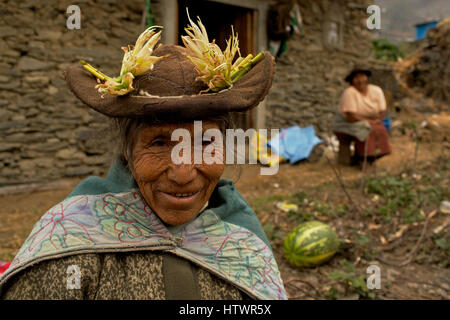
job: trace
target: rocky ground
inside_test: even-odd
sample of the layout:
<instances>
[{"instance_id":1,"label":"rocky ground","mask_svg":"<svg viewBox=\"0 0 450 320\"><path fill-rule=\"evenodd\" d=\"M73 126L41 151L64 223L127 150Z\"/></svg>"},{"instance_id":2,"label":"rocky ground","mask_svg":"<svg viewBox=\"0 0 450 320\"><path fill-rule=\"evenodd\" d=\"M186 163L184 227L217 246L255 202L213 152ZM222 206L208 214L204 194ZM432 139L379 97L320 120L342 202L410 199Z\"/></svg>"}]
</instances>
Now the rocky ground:
<instances>
[{"instance_id":1,"label":"rocky ground","mask_svg":"<svg viewBox=\"0 0 450 320\"><path fill-rule=\"evenodd\" d=\"M300 183L294 186L279 179L275 190L272 183L272 193L249 199L264 226L266 234L270 237L290 299L450 299L450 241L449 234L450 216L436 210L441 200L449 197L449 173L450 165L448 151L446 156L442 156L437 153L430 156L429 160L420 160L413 174L410 166L397 166L390 171L380 166L377 176L365 177L358 172L341 171L347 195L342 187L336 180L332 170L323 170L322 175L332 179L324 179L315 183ZM332 226L337 232L341 240L341 248L330 262L315 268L297 268L290 265L284 257L283 246L284 238L296 224L312 220L319 220ZM369 290L366 285L367 269L370 265L380 266L381 275L381 290ZM276 203L284 201L298 205L299 209L293 212L284 212L276 208Z\"/></svg>"}]
</instances>

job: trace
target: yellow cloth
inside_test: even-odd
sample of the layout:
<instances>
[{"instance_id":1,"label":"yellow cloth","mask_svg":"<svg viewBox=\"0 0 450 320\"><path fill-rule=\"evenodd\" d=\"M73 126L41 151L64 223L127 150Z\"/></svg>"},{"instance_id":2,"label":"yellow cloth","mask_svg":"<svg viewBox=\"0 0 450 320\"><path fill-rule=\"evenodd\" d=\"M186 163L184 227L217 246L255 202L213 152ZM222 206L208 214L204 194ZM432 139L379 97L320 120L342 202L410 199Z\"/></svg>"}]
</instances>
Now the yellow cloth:
<instances>
[{"instance_id":1,"label":"yellow cloth","mask_svg":"<svg viewBox=\"0 0 450 320\"><path fill-rule=\"evenodd\" d=\"M251 158L258 160L261 164L271 166L269 167L275 166L286 161L283 157L272 153L270 148L266 146L267 144L267 137L257 131L256 131L252 138L250 142ZM267 148L260 148L263 146Z\"/></svg>"},{"instance_id":2,"label":"yellow cloth","mask_svg":"<svg viewBox=\"0 0 450 320\"><path fill-rule=\"evenodd\" d=\"M362 117L367 118L372 117L376 115L380 112L386 110L386 101L383 92L381 88L375 85L369 84L368 86L367 93L364 95L360 92L353 86L348 87L342 94L339 106L339 110L342 115L346 112L352 112L357 114Z\"/></svg>"}]
</instances>

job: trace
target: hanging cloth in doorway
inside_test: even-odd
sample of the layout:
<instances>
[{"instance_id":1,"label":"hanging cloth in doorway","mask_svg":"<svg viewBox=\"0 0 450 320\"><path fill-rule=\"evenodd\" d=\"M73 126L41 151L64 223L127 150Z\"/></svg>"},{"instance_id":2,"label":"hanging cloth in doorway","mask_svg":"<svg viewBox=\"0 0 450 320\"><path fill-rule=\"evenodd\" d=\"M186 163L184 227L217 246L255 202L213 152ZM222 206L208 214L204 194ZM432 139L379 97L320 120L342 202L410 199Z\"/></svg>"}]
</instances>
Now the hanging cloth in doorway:
<instances>
[{"instance_id":1,"label":"hanging cloth in doorway","mask_svg":"<svg viewBox=\"0 0 450 320\"><path fill-rule=\"evenodd\" d=\"M145 22L147 29L155 24L155 17L153 11L152 12L151 2L150 0L146 0L145 15Z\"/></svg>"},{"instance_id":2,"label":"hanging cloth in doorway","mask_svg":"<svg viewBox=\"0 0 450 320\"><path fill-rule=\"evenodd\" d=\"M270 7L269 12L269 45L271 53L277 58L287 50L287 40L295 34L302 34L303 30L302 26L303 26L302 18L299 5L296 0L287 0Z\"/></svg>"}]
</instances>

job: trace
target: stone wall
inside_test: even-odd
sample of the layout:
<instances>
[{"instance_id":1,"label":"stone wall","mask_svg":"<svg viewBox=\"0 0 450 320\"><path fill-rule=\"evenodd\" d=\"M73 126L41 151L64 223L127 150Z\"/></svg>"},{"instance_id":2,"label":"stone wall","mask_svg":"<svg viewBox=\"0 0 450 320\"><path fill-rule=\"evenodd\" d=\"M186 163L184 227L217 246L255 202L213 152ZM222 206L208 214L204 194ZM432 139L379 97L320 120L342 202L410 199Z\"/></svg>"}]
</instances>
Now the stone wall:
<instances>
[{"instance_id":1,"label":"stone wall","mask_svg":"<svg viewBox=\"0 0 450 320\"><path fill-rule=\"evenodd\" d=\"M366 25L367 14L365 9L371 1L361 0L356 1L316 0L300 0L299 4L303 20L303 34L294 36L287 42L287 50L277 61L276 72L273 86L268 96L266 111L266 123L268 127L283 127L295 125L305 126L313 124L318 132L324 133L329 130L333 113L336 108L341 94L347 85L343 79L356 61L366 61L370 53L370 46L371 34ZM341 10L342 18L342 42L339 48L328 49L324 42L323 31L327 19L333 19L333 15L337 14L336 10Z\"/></svg>"},{"instance_id":2,"label":"stone wall","mask_svg":"<svg viewBox=\"0 0 450 320\"><path fill-rule=\"evenodd\" d=\"M106 118L84 106L66 87L62 71L70 64L77 64L80 58L92 63L106 73L113 75L119 72L123 53L120 48L126 45L140 33L140 26L144 1L118 1L108 0L86 1L10 0L0 2L0 152L0 186L11 183L20 183L94 174L103 174L110 164L111 153L108 144L108 122ZM79 5L81 12L81 30L66 29L67 7L73 4Z\"/></svg>"}]
</instances>

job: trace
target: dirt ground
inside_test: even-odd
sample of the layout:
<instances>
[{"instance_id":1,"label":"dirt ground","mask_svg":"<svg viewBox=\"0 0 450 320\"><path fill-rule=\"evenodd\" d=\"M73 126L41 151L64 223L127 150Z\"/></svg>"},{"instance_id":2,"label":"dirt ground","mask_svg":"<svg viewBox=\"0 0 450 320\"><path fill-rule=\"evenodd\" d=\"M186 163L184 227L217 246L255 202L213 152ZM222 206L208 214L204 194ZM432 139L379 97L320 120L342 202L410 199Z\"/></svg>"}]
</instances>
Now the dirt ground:
<instances>
[{"instance_id":1,"label":"dirt ground","mask_svg":"<svg viewBox=\"0 0 450 320\"><path fill-rule=\"evenodd\" d=\"M450 170L448 132L438 141L420 141L415 168L414 161L416 145L410 131L398 129L391 137L392 154L383 158L377 162L376 172L369 175L354 167L337 166L323 158L316 163L304 162L295 165L281 164L278 174L271 176L260 176L260 166L248 165L241 168L228 170L224 176L235 181L237 187L254 209L269 237L290 299L450 299L449 215L436 211L432 218L425 219L439 205L428 203L421 208L422 218L404 225L398 215L388 222L373 213L363 214L373 207L380 207L377 196L364 191L364 183L373 177L391 175L413 180L413 188L427 180L427 186L435 186L445 190L439 196L448 198L449 174ZM0 260L11 261L36 222L44 212L63 199L81 179L73 179L62 189L5 196L0 196ZM342 241L341 248L331 261L318 267L300 269L289 265L283 254L283 239L298 222L305 221L305 216L323 221L335 229ZM366 268L373 263L381 269L381 289L369 290L361 285L361 281L367 278ZM293 195L302 195L302 212L294 214L280 211L275 205L279 200L292 200ZM338 182L336 171L345 187Z\"/></svg>"}]
</instances>

